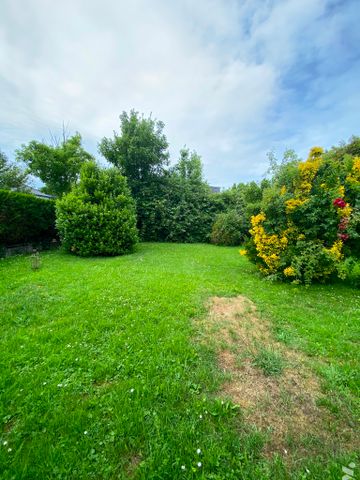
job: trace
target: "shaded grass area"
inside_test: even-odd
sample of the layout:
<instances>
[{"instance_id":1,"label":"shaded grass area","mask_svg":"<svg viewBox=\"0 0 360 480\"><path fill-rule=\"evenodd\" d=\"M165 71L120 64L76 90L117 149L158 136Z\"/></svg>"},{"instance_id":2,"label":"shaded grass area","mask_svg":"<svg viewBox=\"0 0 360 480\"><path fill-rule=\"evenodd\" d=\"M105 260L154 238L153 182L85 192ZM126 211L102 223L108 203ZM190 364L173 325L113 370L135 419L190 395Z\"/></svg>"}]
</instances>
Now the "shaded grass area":
<instances>
[{"instance_id":1,"label":"shaded grass area","mask_svg":"<svg viewBox=\"0 0 360 480\"><path fill-rule=\"evenodd\" d=\"M196 341L197 319L205 314L205 301L211 295L228 296L243 294L256 303L259 312L272 322L276 337L290 347L300 349L312 357L314 368L322 378L327 395L323 407L347 419L353 429L360 412L355 399L359 392L359 348L360 292L342 285L303 287L272 283L262 280L248 261L238 255L237 249L203 245L141 244L134 255L114 258L81 259L57 252L42 254L42 269L33 272L25 256L0 261L0 321L1 331L0 388L1 392L0 413L1 428L0 463L1 478L130 478L153 479L202 478L212 479L341 478L341 466L355 459L355 453L331 459L331 452L325 452L322 458L306 458L290 471L279 456L270 461L262 455L264 436L241 420L241 412L231 404L216 399L223 377L217 366L214 350Z\"/></svg>"}]
</instances>

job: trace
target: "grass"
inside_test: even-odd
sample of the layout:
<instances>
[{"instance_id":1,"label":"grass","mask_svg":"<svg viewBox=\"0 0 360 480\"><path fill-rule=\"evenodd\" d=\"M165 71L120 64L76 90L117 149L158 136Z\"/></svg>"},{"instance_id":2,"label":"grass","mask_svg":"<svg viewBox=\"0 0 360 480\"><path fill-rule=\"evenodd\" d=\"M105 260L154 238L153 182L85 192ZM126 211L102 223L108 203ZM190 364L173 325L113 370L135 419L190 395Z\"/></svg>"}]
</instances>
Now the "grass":
<instances>
[{"instance_id":1,"label":"grass","mask_svg":"<svg viewBox=\"0 0 360 480\"><path fill-rule=\"evenodd\" d=\"M253 364L257 367L261 369L266 376L274 376L281 375L285 367L283 358L282 358L281 354L271 349L265 348L261 348L260 351L255 354L253 360Z\"/></svg>"},{"instance_id":2,"label":"grass","mask_svg":"<svg viewBox=\"0 0 360 480\"><path fill-rule=\"evenodd\" d=\"M262 316L271 321L276 338L288 346L306 352L322 381L326 397L321 408L334 412L355 430L355 419L359 417L359 348L360 292L342 285L302 287L268 282L261 279L248 261L238 255L237 249L200 245L142 244L134 255L112 258L81 259L58 252L43 253L41 269L33 271L27 257L15 257L0 261L0 352L0 438L0 479L179 479L201 478L206 479L337 479L342 477L341 466L357 461L356 452L326 451L319 457L306 456L290 468L281 456L269 459L263 455L264 435L243 421L241 411L230 402L221 402L218 396L224 377L217 365L215 351L196 340L199 328L196 319L206 315L205 302L209 296L245 295L255 303Z\"/></svg>"}]
</instances>

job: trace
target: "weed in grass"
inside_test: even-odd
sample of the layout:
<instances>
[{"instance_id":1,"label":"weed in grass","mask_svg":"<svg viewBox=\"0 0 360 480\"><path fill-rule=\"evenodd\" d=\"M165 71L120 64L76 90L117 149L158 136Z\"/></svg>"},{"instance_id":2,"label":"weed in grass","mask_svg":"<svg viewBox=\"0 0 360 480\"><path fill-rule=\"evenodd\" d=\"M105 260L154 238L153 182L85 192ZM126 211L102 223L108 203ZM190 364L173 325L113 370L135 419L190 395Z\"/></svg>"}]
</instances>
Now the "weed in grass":
<instances>
[{"instance_id":1,"label":"weed in grass","mask_svg":"<svg viewBox=\"0 0 360 480\"><path fill-rule=\"evenodd\" d=\"M270 349L265 348L261 348L253 357L252 364L261 369L266 376L277 376L282 374L285 367L285 363L283 358L280 353Z\"/></svg>"}]
</instances>

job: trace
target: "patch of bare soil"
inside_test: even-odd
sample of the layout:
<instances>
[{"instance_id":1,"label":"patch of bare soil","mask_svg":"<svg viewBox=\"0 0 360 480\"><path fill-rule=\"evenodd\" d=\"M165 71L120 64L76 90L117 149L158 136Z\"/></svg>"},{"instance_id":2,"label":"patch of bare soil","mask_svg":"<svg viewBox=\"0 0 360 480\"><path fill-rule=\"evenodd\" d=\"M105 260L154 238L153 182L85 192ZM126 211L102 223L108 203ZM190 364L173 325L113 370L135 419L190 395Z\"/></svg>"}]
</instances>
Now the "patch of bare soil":
<instances>
[{"instance_id":1,"label":"patch of bare soil","mask_svg":"<svg viewBox=\"0 0 360 480\"><path fill-rule=\"evenodd\" d=\"M317 401L323 397L318 379L309 366L308 358L303 353L289 349L283 344L275 340L272 334L270 324L258 315L254 304L244 296L233 298L214 297L210 299L209 314L204 323L205 341L215 342L220 366L231 379L224 384L221 393L240 406L246 422L267 434L265 453L268 457L277 452L289 460L305 453L319 453L326 447L332 451L339 451L339 447L343 449L354 449L354 433L337 419L331 417L330 413L317 405ZM281 374L274 376L267 376L262 369L254 365L253 359L260 350L265 348L275 352L283 358L284 368Z\"/></svg>"},{"instance_id":2,"label":"patch of bare soil","mask_svg":"<svg viewBox=\"0 0 360 480\"><path fill-rule=\"evenodd\" d=\"M128 478L133 478L135 475L138 467L142 459L142 458L141 454L135 453L128 458L125 470Z\"/></svg>"}]
</instances>

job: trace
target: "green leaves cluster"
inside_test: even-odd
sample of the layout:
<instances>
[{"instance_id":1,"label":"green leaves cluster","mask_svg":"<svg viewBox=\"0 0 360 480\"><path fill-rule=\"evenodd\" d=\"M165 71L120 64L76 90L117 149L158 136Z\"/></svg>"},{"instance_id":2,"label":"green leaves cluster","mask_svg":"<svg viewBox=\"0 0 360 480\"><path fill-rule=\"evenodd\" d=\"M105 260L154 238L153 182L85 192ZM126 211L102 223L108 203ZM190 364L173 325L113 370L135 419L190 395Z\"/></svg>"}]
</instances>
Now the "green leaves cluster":
<instances>
[{"instance_id":1,"label":"green leaves cluster","mask_svg":"<svg viewBox=\"0 0 360 480\"><path fill-rule=\"evenodd\" d=\"M8 159L4 153L0 151L0 189L9 189L19 190L23 191L26 190L26 186L27 174L23 171L17 166L10 163Z\"/></svg>"},{"instance_id":2,"label":"green leaves cluster","mask_svg":"<svg viewBox=\"0 0 360 480\"><path fill-rule=\"evenodd\" d=\"M64 249L80 256L111 255L118 255L128 253L132 251L137 241L136 219L134 203L126 183L126 179L115 169L101 169L93 162L87 162L82 168L79 182L70 193L65 195L56 202L56 223Z\"/></svg>"},{"instance_id":3,"label":"green leaves cluster","mask_svg":"<svg viewBox=\"0 0 360 480\"><path fill-rule=\"evenodd\" d=\"M33 195L7 190L0 190L0 245L7 246L30 243L40 243L44 241L49 242L56 236L55 225L55 206L54 201L38 198Z\"/></svg>"},{"instance_id":4,"label":"green leaves cluster","mask_svg":"<svg viewBox=\"0 0 360 480\"><path fill-rule=\"evenodd\" d=\"M211 242L218 245L231 246L235 246L240 245L242 241L244 241L246 233L246 229L244 216L242 216L235 210L230 210L226 212L218 214L212 227L211 238Z\"/></svg>"},{"instance_id":5,"label":"green leaves cluster","mask_svg":"<svg viewBox=\"0 0 360 480\"><path fill-rule=\"evenodd\" d=\"M199 155L185 148L181 150L179 160L173 168L168 168L169 153L167 139L163 132L164 124L151 118L145 118L133 110L128 115L125 111L120 117L120 134L114 133L113 139L105 138L99 143L99 151L111 163L118 168L123 175L127 177L129 186L136 203L137 223L142 240L184 242L203 242L209 240L211 226L219 209L219 203L204 180L203 176L201 159Z\"/></svg>"},{"instance_id":6,"label":"green leaves cluster","mask_svg":"<svg viewBox=\"0 0 360 480\"><path fill-rule=\"evenodd\" d=\"M312 148L307 160L303 162L292 152L287 152L282 162L278 162L271 156L271 170L272 176L268 187L264 191L260 205L263 218L259 227L259 220L254 219L258 226L252 230L252 237L247 246L248 255L259 267L263 272L279 278L309 284L314 281L327 281L336 276L342 279L353 277L360 259L360 139L354 136L347 144L342 144L325 152L319 147ZM284 247L275 251L280 241ZM268 263L267 258L272 260L272 266Z\"/></svg>"},{"instance_id":7,"label":"green leaves cluster","mask_svg":"<svg viewBox=\"0 0 360 480\"><path fill-rule=\"evenodd\" d=\"M81 167L84 163L94 159L91 155L82 148L81 141L81 135L78 133L71 137L54 146L36 141L32 141L27 145L23 145L17 152L17 160L24 162L28 168L28 172L39 178L45 185L44 191L49 194L59 196L70 191L73 184L78 180Z\"/></svg>"}]
</instances>

